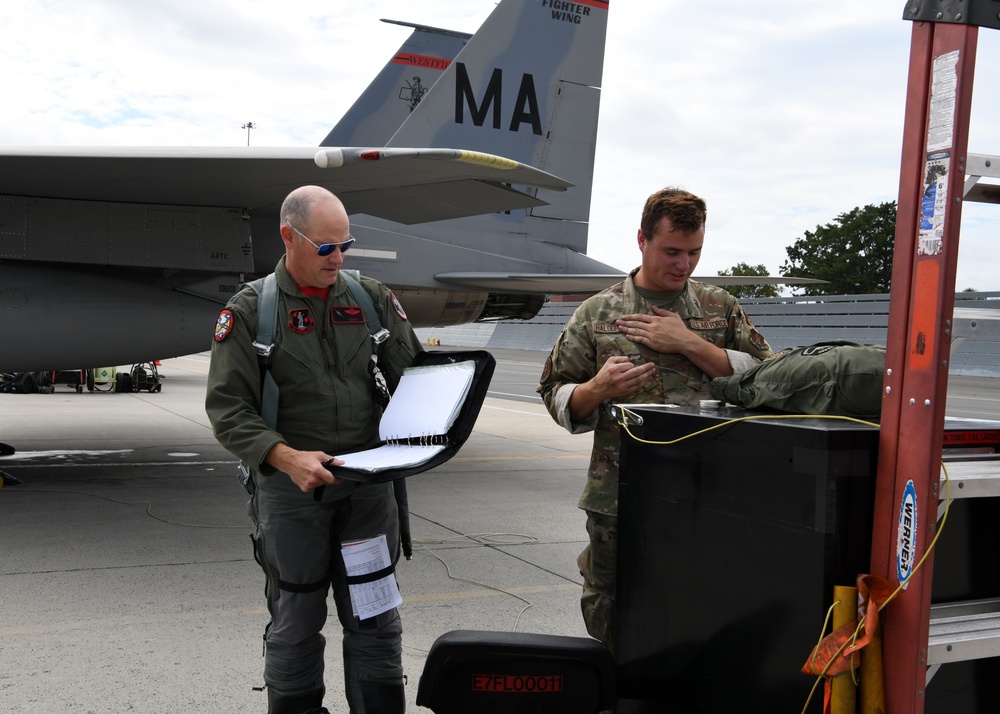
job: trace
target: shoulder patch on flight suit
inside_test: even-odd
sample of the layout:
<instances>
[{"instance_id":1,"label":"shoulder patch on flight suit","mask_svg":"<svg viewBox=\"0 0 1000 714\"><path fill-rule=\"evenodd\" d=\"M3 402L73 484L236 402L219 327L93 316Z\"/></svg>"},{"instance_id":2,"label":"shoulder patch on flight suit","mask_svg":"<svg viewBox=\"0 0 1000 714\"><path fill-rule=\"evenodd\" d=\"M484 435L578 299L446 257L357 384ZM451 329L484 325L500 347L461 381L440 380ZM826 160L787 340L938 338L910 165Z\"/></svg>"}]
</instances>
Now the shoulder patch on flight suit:
<instances>
[{"instance_id":1,"label":"shoulder patch on flight suit","mask_svg":"<svg viewBox=\"0 0 1000 714\"><path fill-rule=\"evenodd\" d=\"M364 324L365 320L362 308L358 306L333 306L330 308L331 322L334 324Z\"/></svg>"},{"instance_id":2,"label":"shoulder patch on flight suit","mask_svg":"<svg viewBox=\"0 0 1000 714\"><path fill-rule=\"evenodd\" d=\"M547 381L551 375L553 367L551 353L547 358L544 365L543 372L540 379L541 383Z\"/></svg>"},{"instance_id":3,"label":"shoulder patch on flight suit","mask_svg":"<svg viewBox=\"0 0 1000 714\"><path fill-rule=\"evenodd\" d=\"M406 320L408 319L404 310L401 304L397 298L394 293L390 293L392 303L397 313L401 319Z\"/></svg>"},{"instance_id":4,"label":"shoulder patch on flight suit","mask_svg":"<svg viewBox=\"0 0 1000 714\"><path fill-rule=\"evenodd\" d=\"M216 323L214 337L215 341L220 342L226 338L231 332L234 326L233 313L227 309L221 311Z\"/></svg>"},{"instance_id":5,"label":"shoulder patch on flight suit","mask_svg":"<svg viewBox=\"0 0 1000 714\"><path fill-rule=\"evenodd\" d=\"M308 308L289 310L289 319L288 326L291 331L300 334L306 334L314 329L316 325L315 321L311 318L311 314Z\"/></svg>"}]
</instances>

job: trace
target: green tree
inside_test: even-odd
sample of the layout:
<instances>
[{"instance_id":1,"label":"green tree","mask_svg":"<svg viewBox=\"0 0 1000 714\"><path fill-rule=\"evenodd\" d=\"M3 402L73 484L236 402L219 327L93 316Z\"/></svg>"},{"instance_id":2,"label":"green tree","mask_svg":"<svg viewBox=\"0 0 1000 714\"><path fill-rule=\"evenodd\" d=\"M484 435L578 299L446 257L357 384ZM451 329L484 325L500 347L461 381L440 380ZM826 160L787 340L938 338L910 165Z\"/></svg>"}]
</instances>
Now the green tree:
<instances>
[{"instance_id":1,"label":"green tree","mask_svg":"<svg viewBox=\"0 0 1000 714\"><path fill-rule=\"evenodd\" d=\"M896 202L892 201L874 205L869 205L840 214L834 221L824 226L817 226L815 232L808 231L791 246L785 249L789 259L781 267L782 274L821 279L830 284L803 287L804 295L869 294L886 293L890 291L896 212Z\"/></svg>"},{"instance_id":2,"label":"green tree","mask_svg":"<svg viewBox=\"0 0 1000 714\"><path fill-rule=\"evenodd\" d=\"M738 285L726 286L726 290L738 298L755 298L778 297L780 293L774 285L766 284L744 284ZM728 270L721 270L716 273L720 276L768 276L769 272L764 264L752 266L744 262L740 262Z\"/></svg>"}]
</instances>

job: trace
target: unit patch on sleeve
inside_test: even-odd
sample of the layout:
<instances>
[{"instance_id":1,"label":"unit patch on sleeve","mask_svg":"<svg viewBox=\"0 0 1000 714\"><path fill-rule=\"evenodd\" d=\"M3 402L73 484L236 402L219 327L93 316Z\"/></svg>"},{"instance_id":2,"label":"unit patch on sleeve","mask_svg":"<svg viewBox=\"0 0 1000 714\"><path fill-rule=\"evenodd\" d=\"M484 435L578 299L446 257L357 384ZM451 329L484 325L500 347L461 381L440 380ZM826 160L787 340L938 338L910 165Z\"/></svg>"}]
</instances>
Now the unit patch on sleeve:
<instances>
[{"instance_id":1,"label":"unit patch on sleeve","mask_svg":"<svg viewBox=\"0 0 1000 714\"><path fill-rule=\"evenodd\" d=\"M391 300L396 311L402 320L407 320L406 314L401 304L398 299L394 294L395 293L391 293Z\"/></svg>"},{"instance_id":2,"label":"unit patch on sleeve","mask_svg":"<svg viewBox=\"0 0 1000 714\"><path fill-rule=\"evenodd\" d=\"M217 319L214 337L215 341L220 342L229 335L233 328L233 314L229 309L223 309Z\"/></svg>"},{"instance_id":3,"label":"unit patch on sleeve","mask_svg":"<svg viewBox=\"0 0 1000 714\"><path fill-rule=\"evenodd\" d=\"M315 328L316 323L311 317L310 310L306 308L291 310L289 313L289 319L288 326L291 331L300 334L305 334L311 331Z\"/></svg>"},{"instance_id":4,"label":"unit patch on sleeve","mask_svg":"<svg viewBox=\"0 0 1000 714\"><path fill-rule=\"evenodd\" d=\"M357 306L331 306L330 311L332 324L364 324L365 320L362 308Z\"/></svg>"}]
</instances>

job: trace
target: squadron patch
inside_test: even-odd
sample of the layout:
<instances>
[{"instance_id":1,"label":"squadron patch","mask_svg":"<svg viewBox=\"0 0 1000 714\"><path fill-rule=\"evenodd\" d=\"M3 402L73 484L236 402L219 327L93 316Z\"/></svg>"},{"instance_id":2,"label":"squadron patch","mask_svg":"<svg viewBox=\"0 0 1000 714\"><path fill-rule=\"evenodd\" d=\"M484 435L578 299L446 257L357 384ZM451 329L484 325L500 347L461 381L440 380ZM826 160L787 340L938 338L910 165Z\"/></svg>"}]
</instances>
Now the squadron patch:
<instances>
[{"instance_id":1,"label":"squadron patch","mask_svg":"<svg viewBox=\"0 0 1000 714\"><path fill-rule=\"evenodd\" d=\"M552 358L551 353L547 358L543 368L543 372L540 379L541 383L547 381L551 375L553 367Z\"/></svg>"},{"instance_id":2,"label":"squadron patch","mask_svg":"<svg viewBox=\"0 0 1000 714\"><path fill-rule=\"evenodd\" d=\"M233 328L233 313L227 309L223 309L217 319L215 329L214 338L216 342L220 342L226 338L231 332Z\"/></svg>"},{"instance_id":3,"label":"squadron patch","mask_svg":"<svg viewBox=\"0 0 1000 714\"><path fill-rule=\"evenodd\" d=\"M396 311L400 318L404 320L408 319L404 310L401 304L396 296L391 292L391 300Z\"/></svg>"},{"instance_id":4,"label":"squadron patch","mask_svg":"<svg viewBox=\"0 0 1000 714\"><path fill-rule=\"evenodd\" d=\"M330 308L331 322L334 324L364 324L365 320L362 308L355 306L333 306Z\"/></svg>"},{"instance_id":5,"label":"squadron patch","mask_svg":"<svg viewBox=\"0 0 1000 714\"><path fill-rule=\"evenodd\" d=\"M300 334L306 334L314 329L316 324L312 318L308 308L304 308L289 311L289 319L288 326L291 331Z\"/></svg>"}]
</instances>

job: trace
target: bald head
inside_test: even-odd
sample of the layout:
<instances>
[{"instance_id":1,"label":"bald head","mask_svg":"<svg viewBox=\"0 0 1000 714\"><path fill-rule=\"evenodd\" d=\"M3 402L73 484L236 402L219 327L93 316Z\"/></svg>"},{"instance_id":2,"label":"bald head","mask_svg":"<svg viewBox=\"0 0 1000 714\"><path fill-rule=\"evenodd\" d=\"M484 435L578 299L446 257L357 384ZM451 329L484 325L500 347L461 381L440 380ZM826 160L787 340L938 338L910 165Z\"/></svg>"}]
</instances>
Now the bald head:
<instances>
[{"instance_id":1,"label":"bald head","mask_svg":"<svg viewBox=\"0 0 1000 714\"><path fill-rule=\"evenodd\" d=\"M291 192L283 202L280 212L280 232L286 249L285 264L289 273L299 286L324 288L335 282L344 259L343 250L335 250L328 255L320 256L317 251L317 245L342 243L350 239L350 227L347 212L340 199L328 190L318 186L303 186Z\"/></svg>"},{"instance_id":2,"label":"bald head","mask_svg":"<svg viewBox=\"0 0 1000 714\"><path fill-rule=\"evenodd\" d=\"M314 207L322 206L329 210L342 212L346 219L346 210L338 197L328 190L320 186L308 185L294 190L286 197L281 206L279 218L281 225L290 224L303 230L308 229Z\"/></svg>"}]
</instances>

